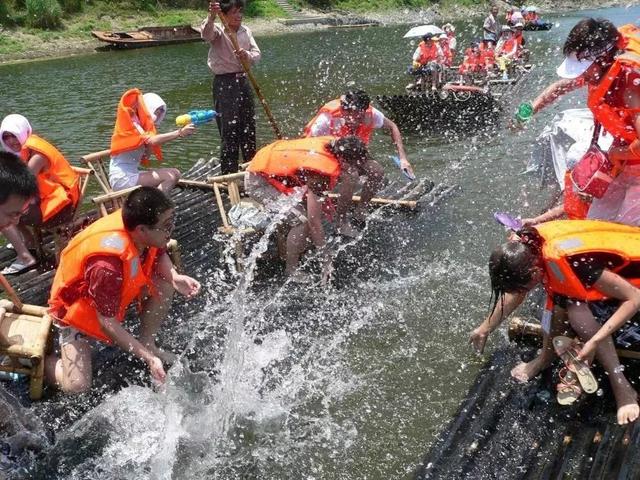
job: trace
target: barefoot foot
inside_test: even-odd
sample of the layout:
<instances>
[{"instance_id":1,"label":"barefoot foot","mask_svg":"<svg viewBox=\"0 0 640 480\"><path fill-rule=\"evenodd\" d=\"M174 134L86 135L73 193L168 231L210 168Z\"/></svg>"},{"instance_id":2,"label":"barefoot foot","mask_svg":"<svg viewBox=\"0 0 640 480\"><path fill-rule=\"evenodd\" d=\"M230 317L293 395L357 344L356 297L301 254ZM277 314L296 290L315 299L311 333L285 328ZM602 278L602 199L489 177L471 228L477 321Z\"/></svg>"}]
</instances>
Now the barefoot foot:
<instances>
[{"instance_id":1,"label":"barefoot foot","mask_svg":"<svg viewBox=\"0 0 640 480\"><path fill-rule=\"evenodd\" d=\"M535 377L548 366L548 362L543 357L536 357L535 359L529 362L522 362L511 370L511 376L517 381L521 383L525 383Z\"/></svg>"},{"instance_id":2,"label":"barefoot foot","mask_svg":"<svg viewBox=\"0 0 640 480\"><path fill-rule=\"evenodd\" d=\"M640 414L640 407L636 401L632 403L620 406L617 411L617 421L619 425L625 425L633 422L637 419Z\"/></svg>"}]
</instances>

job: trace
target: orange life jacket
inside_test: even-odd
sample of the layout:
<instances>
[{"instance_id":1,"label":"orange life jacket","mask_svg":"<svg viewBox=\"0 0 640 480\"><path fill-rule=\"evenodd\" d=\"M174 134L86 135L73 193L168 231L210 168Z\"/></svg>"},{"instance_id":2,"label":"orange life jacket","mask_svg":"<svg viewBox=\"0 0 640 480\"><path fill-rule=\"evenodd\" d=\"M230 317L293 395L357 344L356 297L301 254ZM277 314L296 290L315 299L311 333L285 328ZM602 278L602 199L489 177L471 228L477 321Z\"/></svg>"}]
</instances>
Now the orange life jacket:
<instances>
[{"instance_id":1,"label":"orange life jacket","mask_svg":"<svg viewBox=\"0 0 640 480\"><path fill-rule=\"evenodd\" d=\"M419 42L420 55L418 61L421 65L425 65L432 61L438 61L439 57L438 52L438 47L435 42L432 41L430 46L428 47L424 41Z\"/></svg>"},{"instance_id":2,"label":"orange life jacket","mask_svg":"<svg viewBox=\"0 0 640 480\"><path fill-rule=\"evenodd\" d=\"M79 176L71 167L69 163L61 153L54 146L35 134L31 134L24 144L20 154L21 158L27 163L34 154L39 154L46 158L49 165L38 173L37 180L42 218L45 223L69 204L77 206L80 198Z\"/></svg>"},{"instance_id":3,"label":"orange life jacket","mask_svg":"<svg viewBox=\"0 0 640 480\"><path fill-rule=\"evenodd\" d=\"M452 50L451 50L449 45L449 41L447 39L447 41L443 43L439 43L439 45L442 51L443 57L444 55L444 65L447 66L451 66L453 59L453 55Z\"/></svg>"},{"instance_id":4,"label":"orange life jacket","mask_svg":"<svg viewBox=\"0 0 640 480\"><path fill-rule=\"evenodd\" d=\"M303 133L305 137L310 137L312 127L320 115L327 114L331 115L331 135L341 138L350 135L354 135L361 139L367 146L369 142L374 129L373 108L371 104L366 111L362 123L357 127L354 133L347 125L342 122L343 114L341 103L341 99L336 99L324 105L320 109L316 115L305 127Z\"/></svg>"},{"instance_id":5,"label":"orange life jacket","mask_svg":"<svg viewBox=\"0 0 640 480\"><path fill-rule=\"evenodd\" d=\"M616 223L591 220L558 220L537 225L535 229L543 239L542 252L545 274L543 282L549 296L560 295L585 301L599 301L608 297L592 287L584 286L571 268L571 259L577 255L592 254L609 254L612 264L606 268L621 276L638 288L640 285L639 270L640 264L640 228Z\"/></svg>"},{"instance_id":6,"label":"orange life jacket","mask_svg":"<svg viewBox=\"0 0 640 480\"><path fill-rule=\"evenodd\" d=\"M54 278L49 301L49 305L57 310L63 305L67 310L61 321L96 339L111 343L111 339L105 334L100 325L97 311L90 298L81 298L70 304L65 301L65 289L84 280L87 261L94 256L114 256L122 261L124 274L120 304L116 318L119 322L123 321L127 307L138 297L145 286L152 288L150 276L158 251L156 247L151 247L146 256L144 264L140 265L140 253L135 246L123 223L121 210L117 210L106 217L99 219L74 237L62 252L60 262Z\"/></svg>"},{"instance_id":7,"label":"orange life jacket","mask_svg":"<svg viewBox=\"0 0 640 480\"><path fill-rule=\"evenodd\" d=\"M280 191L286 194L291 194L294 187L303 185L299 176L306 171L322 175L328 179L329 189L333 189L337 181L341 171L340 163L333 154L326 149L326 145L336 137L326 136L287 140L280 140L264 147L257 152L247 168L247 171L261 175Z\"/></svg>"},{"instance_id":8,"label":"orange life jacket","mask_svg":"<svg viewBox=\"0 0 640 480\"><path fill-rule=\"evenodd\" d=\"M622 139L628 144L639 138L633 124L633 117L640 112L640 109L632 109L622 106L609 104L606 100L607 94L612 91L612 84L618 80L624 67L640 68L640 28L630 24L618 28L622 38L618 46L624 52L616 57L614 62L598 84L593 86L589 85L588 98L588 106L592 112L595 120L617 139ZM630 162L636 163L640 162L640 158L636 160Z\"/></svg>"},{"instance_id":9,"label":"orange life jacket","mask_svg":"<svg viewBox=\"0 0 640 480\"><path fill-rule=\"evenodd\" d=\"M463 63L460 65L459 70L460 73L474 72L478 72L486 69L486 61L485 57L481 51L478 55L473 53L472 49L466 49Z\"/></svg>"},{"instance_id":10,"label":"orange life jacket","mask_svg":"<svg viewBox=\"0 0 640 480\"><path fill-rule=\"evenodd\" d=\"M564 211L569 219L582 220L586 219L591 202L580 195L574 190L570 172L568 169L565 173L564 182L564 188L563 192L564 196L564 201L563 203Z\"/></svg>"},{"instance_id":11,"label":"orange life jacket","mask_svg":"<svg viewBox=\"0 0 640 480\"><path fill-rule=\"evenodd\" d=\"M138 89L131 89L124 93L120 100L117 108L116 121L111 141L110 151L112 156L128 151L135 150L146 145L147 139L151 136L156 135L157 131L151 115L148 111L144 102L142 92ZM158 161L162 161L162 151L159 145L155 145L150 147ZM141 133L134 124L133 119L136 115L145 133ZM143 165L148 165L148 160L145 154L142 161Z\"/></svg>"},{"instance_id":12,"label":"orange life jacket","mask_svg":"<svg viewBox=\"0 0 640 480\"><path fill-rule=\"evenodd\" d=\"M500 54L505 55L511 53L514 49L515 46L516 52L513 57L518 57L518 52L519 44L517 40L513 37L504 42L502 45Z\"/></svg>"}]
</instances>

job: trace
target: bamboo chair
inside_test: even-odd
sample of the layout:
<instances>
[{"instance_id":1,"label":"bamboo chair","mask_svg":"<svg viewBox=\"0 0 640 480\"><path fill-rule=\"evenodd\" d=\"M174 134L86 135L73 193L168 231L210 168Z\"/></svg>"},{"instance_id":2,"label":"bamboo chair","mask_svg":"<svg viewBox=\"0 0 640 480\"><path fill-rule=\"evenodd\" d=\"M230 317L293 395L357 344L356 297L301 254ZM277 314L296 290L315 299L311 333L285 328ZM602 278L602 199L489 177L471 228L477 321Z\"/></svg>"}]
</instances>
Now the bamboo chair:
<instances>
[{"instance_id":1,"label":"bamboo chair","mask_svg":"<svg viewBox=\"0 0 640 480\"><path fill-rule=\"evenodd\" d=\"M72 169L79 175L80 179L79 187L80 191L80 196L71 220L69 222L49 228L37 227L33 229L36 240L37 256L41 261L51 256L55 258L55 265L58 264L61 252L75 233L79 230L83 228L84 221L78 221L78 217L90 178L93 173L92 169L72 166ZM54 249L52 253L45 250L43 239L46 233L51 233L53 237Z\"/></svg>"},{"instance_id":2,"label":"bamboo chair","mask_svg":"<svg viewBox=\"0 0 640 480\"><path fill-rule=\"evenodd\" d=\"M118 208L121 208L125 198L133 191L141 187L139 185L122 190L108 193L92 198L92 202L98 207L101 217L105 217L106 216ZM167 252L178 272L183 272L183 266L178 242L174 239L171 239L167 244ZM107 208L107 204L112 205L111 209ZM121 205L114 209L113 205Z\"/></svg>"},{"instance_id":3,"label":"bamboo chair","mask_svg":"<svg viewBox=\"0 0 640 480\"><path fill-rule=\"evenodd\" d=\"M23 304L5 277L0 274L0 282L11 302L3 301L3 306L8 312L0 318L0 356L5 356L5 361L0 363L0 371L27 375L29 379L29 395L32 400L37 400L42 397L44 376L45 357L51 346L51 335L52 320L45 307Z\"/></svg>"}]
</instances>

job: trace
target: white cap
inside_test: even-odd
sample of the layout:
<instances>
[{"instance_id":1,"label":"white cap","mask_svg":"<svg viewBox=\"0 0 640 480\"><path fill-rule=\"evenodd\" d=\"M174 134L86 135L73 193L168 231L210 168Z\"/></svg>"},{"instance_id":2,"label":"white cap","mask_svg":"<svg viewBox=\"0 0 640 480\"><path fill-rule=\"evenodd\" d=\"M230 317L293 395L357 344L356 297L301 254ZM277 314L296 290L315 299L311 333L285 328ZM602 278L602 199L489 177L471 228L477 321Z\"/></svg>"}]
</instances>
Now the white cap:
<instances>
[{"instance_id":1,"label":"white cap","mask_svg":"<svg viewBox=\"0 0 640 480\"><path fill-rule=\"evenodd\" d=\"M586 59L578 60L575 53L570 53L557 69L557 73L561 78L570 79L574 79L582 75L594 62L594 60Z\"/></svg>"},{"instance_id":2,"label":"white cap","mask_svg":"<svg viewBox=\"0 0 640 480\"><path fill-rule=\"evenodd\" d=\"M513 28L524 28L524 24L522 22L519 22L515 23L515 25L513 25Z\"/></svg>"},{"instance_id":3,"label":"white cap","mask_svg":"<svg viewBox=\"0 0 640 480\"><path fill-rule=\"evenodd\" d=\"M448 36L447 35L443 33L444 34L442 34L437 38L442 39L448 39Z\"/></svg>"}]
</instances>

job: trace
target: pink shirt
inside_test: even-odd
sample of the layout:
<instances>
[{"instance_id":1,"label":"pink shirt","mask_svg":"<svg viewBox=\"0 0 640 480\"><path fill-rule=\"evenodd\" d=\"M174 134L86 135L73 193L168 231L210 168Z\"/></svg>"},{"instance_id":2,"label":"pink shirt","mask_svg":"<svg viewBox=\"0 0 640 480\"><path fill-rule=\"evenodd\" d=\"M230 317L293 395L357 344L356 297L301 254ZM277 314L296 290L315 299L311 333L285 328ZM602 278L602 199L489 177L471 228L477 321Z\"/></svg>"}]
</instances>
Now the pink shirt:
<instances>
[{"instance_id":1,"label":"pink shirt","mask_svg":"<svg viewBox=\"0 0 640 480\"><path fill-rule=\"evenodd\" d=\"M208 66L214 75L243 72L242 66L235 54L233 45L221 26L217 25L211 17L207 17L202 24L201 37L210 44L208 56ZM251 65L257 64L261 57L261 53L249 28L241 24L236 34L239 46L248 52L251 58Z\"/></svg>"}]
</instances>

